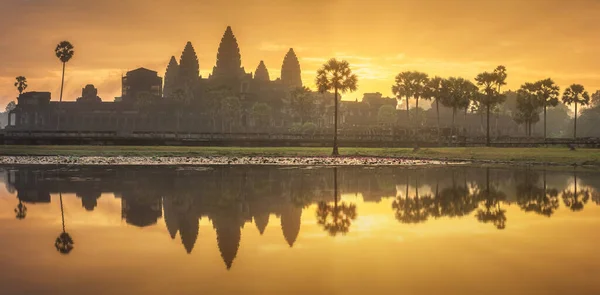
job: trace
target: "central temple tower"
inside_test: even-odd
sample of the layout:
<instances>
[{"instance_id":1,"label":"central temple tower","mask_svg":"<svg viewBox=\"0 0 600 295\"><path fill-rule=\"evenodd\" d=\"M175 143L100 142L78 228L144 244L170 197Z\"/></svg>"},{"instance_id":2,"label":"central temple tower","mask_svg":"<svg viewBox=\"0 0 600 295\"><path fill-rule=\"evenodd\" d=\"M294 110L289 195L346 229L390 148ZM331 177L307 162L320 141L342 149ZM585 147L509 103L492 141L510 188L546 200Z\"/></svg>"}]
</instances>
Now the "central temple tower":
<instances>
[{"instance_id":1,"label":"central temple tower","mask_svg":"<svg viewBox=\"0 0 600 295\"><path fill-rule=\"evenodd\" d=\"M239 79L245 75L244 69L241 65L241 56L239 46L230 26L228 26L221 40L217 55L216 67L213 67L212 78L220 80L222 79L226 80Z\"/></svg>"}]
</instances>

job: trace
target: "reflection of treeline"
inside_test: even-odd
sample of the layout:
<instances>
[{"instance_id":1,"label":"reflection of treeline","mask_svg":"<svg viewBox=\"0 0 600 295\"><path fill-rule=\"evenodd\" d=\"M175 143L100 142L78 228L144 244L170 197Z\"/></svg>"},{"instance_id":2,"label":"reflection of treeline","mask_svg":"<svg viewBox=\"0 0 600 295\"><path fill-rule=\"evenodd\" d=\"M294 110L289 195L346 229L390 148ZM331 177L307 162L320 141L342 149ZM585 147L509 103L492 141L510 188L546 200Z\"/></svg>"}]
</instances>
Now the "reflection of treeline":
<instances>
[{"instance_id":1,"label":"reflection of treeline","mask_svg":"<svg viewBox=\"0 0 600 295\"><path fill-rule=\"evenodd\" d=\"M600 205L600 193L589 184L583 187L578 186L578 179L590 177L590 173L583 173L578 177L577 171L569 172L549 172L545 170L533 169L528 167L512 170L485 168L475 169L455 168L447 169L444 175L431 175L427 169L415 170L412 175L406 175L405 191L399 190L397 196L392 205L396 218L403 223L420 223L432 218L449 217L459 217L474 214L478 221L485 223L491 223L499 229L504 229L507 221L505 206L513 203L526 212L531 212L550 217L560 206L560 198L565 207L573 211L582 210L589 199L593 199L596 204ZM429 189L424 193L418 191L423 189L422 181L429 183ZM548 174L551 174L552 182L548 183Z\"/></svg>"}]
</instances>

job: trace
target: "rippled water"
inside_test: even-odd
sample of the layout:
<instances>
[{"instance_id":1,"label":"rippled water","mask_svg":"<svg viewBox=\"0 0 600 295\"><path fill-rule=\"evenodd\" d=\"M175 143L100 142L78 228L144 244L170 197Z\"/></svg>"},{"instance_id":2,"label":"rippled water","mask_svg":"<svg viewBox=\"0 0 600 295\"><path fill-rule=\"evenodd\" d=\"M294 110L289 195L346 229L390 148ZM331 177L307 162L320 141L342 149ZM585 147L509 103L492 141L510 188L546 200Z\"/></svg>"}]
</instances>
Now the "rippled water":
<instances>
[{"instance_id":1,"label":"rippled water","mask_svg":"<svg viewBox=\"0 0 600 295\"><path fill-rule=\"evenodd\" d=\"M0 294L600 294L600 172L577 169L545 169L534 167L390 167L380 168L348 167L328 168L246 166L185 168L167 167L90 167L22 166L0 168L5 187L0 193Z\"/></svg>"}]
</instances>

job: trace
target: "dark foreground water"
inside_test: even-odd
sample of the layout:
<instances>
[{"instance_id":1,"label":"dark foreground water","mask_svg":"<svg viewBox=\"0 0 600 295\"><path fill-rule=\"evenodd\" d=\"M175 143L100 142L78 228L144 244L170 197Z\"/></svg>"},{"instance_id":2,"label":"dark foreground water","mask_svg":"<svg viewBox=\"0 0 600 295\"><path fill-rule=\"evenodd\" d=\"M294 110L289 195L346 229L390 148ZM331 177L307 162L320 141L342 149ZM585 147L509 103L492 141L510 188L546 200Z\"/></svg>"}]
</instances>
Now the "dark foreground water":
<instances>
[{"instance_id":1,"label":"dark foreground water","mask_svg":"<svg viewBox=\"0 0 600 295\"><path fill-rule=\"evenodd\" d=\"M65 168L32 166L0 168L5 188L0 188L0 294L514 294L600 294L600 173L582 170L546 170L538 168L433 167L391 168L339 167L335 168L277 167L209 167L202 168L146 167Z\"/></svg>"}]
</instances>

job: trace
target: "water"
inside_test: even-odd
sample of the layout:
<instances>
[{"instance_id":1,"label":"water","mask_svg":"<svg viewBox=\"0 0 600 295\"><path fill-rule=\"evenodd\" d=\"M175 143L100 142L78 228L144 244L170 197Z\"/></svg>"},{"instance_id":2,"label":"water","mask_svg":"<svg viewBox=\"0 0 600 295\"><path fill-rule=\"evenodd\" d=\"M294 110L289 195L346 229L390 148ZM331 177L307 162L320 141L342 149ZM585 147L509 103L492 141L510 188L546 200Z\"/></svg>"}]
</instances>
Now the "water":
<instances>
[{"instance_id":1,"label":"water","mask_svg":"<svg viewBox=\"0 0 600 295\"><path fill-rule=\"evenodd\" d=\"M322 168L282 167L202 167L198 168L142 167L68 168L24 166L1 169L5 189L0 188L0 294L600 294L600 177L600 172L577 169L561 169L482 167L398 167L376 168L354 167Z\"/></svg>"}]
</instances>

